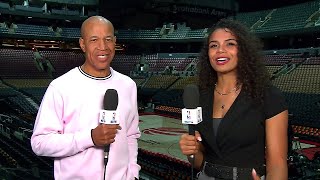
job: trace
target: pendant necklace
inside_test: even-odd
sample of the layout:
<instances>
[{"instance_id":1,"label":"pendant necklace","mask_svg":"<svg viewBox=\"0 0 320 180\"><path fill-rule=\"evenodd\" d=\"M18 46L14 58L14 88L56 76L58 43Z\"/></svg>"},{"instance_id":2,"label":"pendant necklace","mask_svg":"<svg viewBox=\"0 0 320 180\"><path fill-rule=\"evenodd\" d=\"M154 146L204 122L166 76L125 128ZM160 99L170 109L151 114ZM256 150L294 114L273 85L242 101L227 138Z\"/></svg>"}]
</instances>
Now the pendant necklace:
<instances>
[{"instance_id":1,"label":"pendant necklace","mask_svg":"<svg viewBox=\"0 0 320 180\"><path fill-rule=\"evenodd\" d=\"M216 86L218 85L216 83L215 85L215 89L214 89L216 93L217 91L217 94L221 95L219 96L224 96L228 95L233 92L237 92L239 89L239 87L237 86L225 93L222 93L218 91ZM221 103L221 106L220 106L222 110L225 108L225 104L223 103Z\"/></svg>"}]
</instances>

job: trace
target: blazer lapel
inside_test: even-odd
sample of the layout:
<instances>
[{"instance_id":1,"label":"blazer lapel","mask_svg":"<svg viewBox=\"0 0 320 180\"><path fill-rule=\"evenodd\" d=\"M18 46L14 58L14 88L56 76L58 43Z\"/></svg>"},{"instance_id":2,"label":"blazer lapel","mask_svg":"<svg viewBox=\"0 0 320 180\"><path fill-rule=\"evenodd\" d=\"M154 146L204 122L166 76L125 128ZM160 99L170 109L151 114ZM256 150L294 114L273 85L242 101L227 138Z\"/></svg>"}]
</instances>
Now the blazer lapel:
<instances>
[{"instance_id":1,"label":"blazer lapel","mask_svg":"<svg viewBox=\"0 0 320 180\"><path fill-rule=\"evenodd\" d=\"M215 133L213 127L212 117L213 113L213 87L209 88L204 92L201 93L200 99L200 103L202 108L203 116L203 122L201 123L203 131L202 133L205 138L206 138L206 142L217 155L217 156L221 158L223 156L222 155L217 145L217 141L218 141L217 137L215 137Z\"/></svg>"},{"instance_id":2,"label":"blazer lapel","mask_svg":"<svg viewBox=\"0 0 320 180\"><path fill-rule=\"evenodd\" d=\"M225 115L219 126L219 130L217 136L217 144L222 144L225 142L224 141L230 132L232 132L232 128L234 127L234 124L239 123L239 118L241 118L241 117L247 109L251 107L252 103L246 96L244 92L241 91L240 93L231 106Z\"/></svg>"}]
</instances>

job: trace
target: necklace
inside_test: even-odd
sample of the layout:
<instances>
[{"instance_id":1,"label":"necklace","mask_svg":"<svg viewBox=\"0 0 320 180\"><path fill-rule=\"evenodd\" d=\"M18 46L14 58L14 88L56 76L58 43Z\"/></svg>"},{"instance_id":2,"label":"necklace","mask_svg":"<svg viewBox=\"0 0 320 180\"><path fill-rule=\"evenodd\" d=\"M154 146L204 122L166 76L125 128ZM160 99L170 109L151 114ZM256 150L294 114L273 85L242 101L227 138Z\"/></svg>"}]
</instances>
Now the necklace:
<instances>
[{"instance_id":1,"label":"necklace","mask_svg":"<svg viewBox=\"0 0 320 180\"><path fill-rule=\"evenodd\" d=\"M219 95L224 96L228 95L233 92L236 92L240 89L239 86L237 86L228 91L229 92L223 93L219 92L216 87L217 85L216 83L215 85L215 89L214 89ZM225 104L226 103L222 102L220 107L222 111L223 109L224 111L225 105Z\"/></svg>"},{"instance_id":2,"label":"necklace","mask_svg":"<svg viewBox=\"0 0 320 180\"><path fill-rule=\"evenodd\" d=\"M214 89L219 95L224 96L229 94L233 92L235 92L239 89L238 86L237 86L225 93L222 93L218 91L216 87L217 85L216 83L215 85L215 89Z\"/></svg>"}]
</instances>

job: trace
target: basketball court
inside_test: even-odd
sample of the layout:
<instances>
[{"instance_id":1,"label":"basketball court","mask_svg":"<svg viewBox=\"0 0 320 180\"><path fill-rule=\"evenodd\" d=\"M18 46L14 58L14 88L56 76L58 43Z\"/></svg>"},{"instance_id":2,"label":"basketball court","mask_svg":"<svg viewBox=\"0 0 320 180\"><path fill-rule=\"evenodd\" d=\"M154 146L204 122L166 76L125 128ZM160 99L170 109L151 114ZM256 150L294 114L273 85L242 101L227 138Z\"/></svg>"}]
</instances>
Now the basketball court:
<instances>
[{"instance_id":1,"label":"basketball court","mask_svg":"<svg viewBox=\"0 0 320 180\"><path fill-rule=\"evenodd\" d=\"M159 153L175 158L185 161L188 159L181 152L179 146L179 140L181 135L188 132L188 126L181 123L181 120L157 115L140 115L140 122L139 127L141 132L141 136L138 142L139 148L157 153ZM304 142L298 141L293 143L293 150L301 149L304 154L309 154L308 151L318 146Z\"/></svg>"},{"instance_id":2,"label":"basketball court","mask_svg":"<svg viewBox=\"0 0 320 180\"><path fill-rule=\"evenodd\" d=\"M180 120L167 117L155 115L141 115L140 118L140 122L139 127L141 132L141 136L138 142L140 148L146 150L163 154L167 155L171 157L186 161L187 159L181 152L179 146L179 140L181 135L188 132L188 126L182 124Z\"/></svg>"}]
</instances>

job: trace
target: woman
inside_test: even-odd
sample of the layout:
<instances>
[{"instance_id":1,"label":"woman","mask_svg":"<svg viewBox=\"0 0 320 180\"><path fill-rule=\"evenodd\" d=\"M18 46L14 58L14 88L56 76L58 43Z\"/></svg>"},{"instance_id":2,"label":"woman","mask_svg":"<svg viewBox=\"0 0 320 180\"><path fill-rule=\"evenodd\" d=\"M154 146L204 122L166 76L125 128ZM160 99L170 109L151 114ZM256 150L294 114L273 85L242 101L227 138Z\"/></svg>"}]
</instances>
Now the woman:
<instances>
[{"instance_id":1,"label":"woman","mask_svg":"<svg viewBox=\"0 0 320 180\"><path fill-rule=\"evenodd\" d=\"M287 137L288 115L286 103L284 98L279 90L271 85L270 86L269 77L262 61L262 46L260 42L244 25L234 20L222 19L211 30L200 55L199 61L200 65L199 73L200 103L203 113L203 121L196 126L196 132L195 136L185 134L181 136L180 143L181 152L189 157L194 157L194 167L202 171L198 175L199 180L234 179L242 179L246 180L251 179L283 180L288 179L287 170Z\"/></svg>"}]
</instances>

